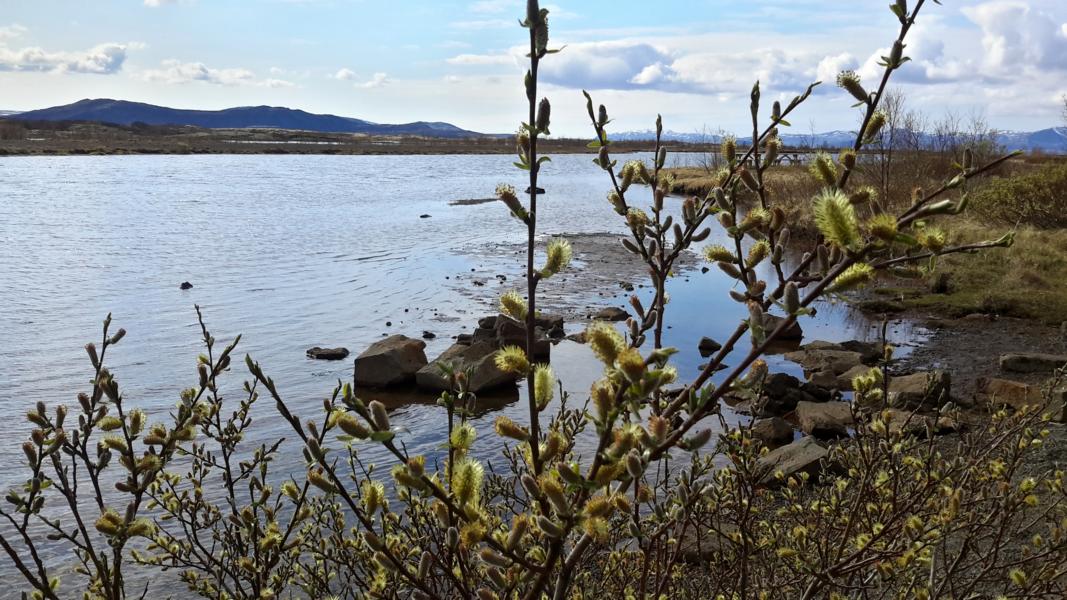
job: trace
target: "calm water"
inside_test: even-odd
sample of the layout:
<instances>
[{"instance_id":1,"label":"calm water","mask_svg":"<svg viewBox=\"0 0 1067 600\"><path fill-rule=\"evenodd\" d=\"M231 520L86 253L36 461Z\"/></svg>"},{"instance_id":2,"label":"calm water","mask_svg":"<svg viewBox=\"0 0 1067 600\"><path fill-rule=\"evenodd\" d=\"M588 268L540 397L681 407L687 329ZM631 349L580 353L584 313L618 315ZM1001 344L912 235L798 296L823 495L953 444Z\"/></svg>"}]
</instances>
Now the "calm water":
<instances>
[{"instance_id":1,"label":"calm water","mask_svg":"<svg viewBox=\"0 0 1067 600\"><path fill-rule=\"evenodd\" d=\"M450 207L450 200L490 197L499 181L525 188L509 156L157 156L20 158L0 160L0 296L5 334L0 350L0 401L10 418L0 420L0 462L22 465L20 442L31 428L20 416L38 400L76 406L76 392L87 391L91 372L82 345L99 339L100 322L109 311L128 335L107 357L129 403L143 407L158 421L175 405L180 389L196 384L195 361L201 349L193 304L201 304L211 331L221 343L244 334L237 358L249 353L264 366L295 410L310 417L337 380L350 377L351 362L325 363L305 359L307 347L343 345L357 353L387 332L419 337L424 329L439 334L426 348L431 360L490 307L502 286L488 285L482 305L471 304L455 277L476 269L517 275L520 266L512 255L487 259L478 250L491 243L521 242L526 232L498 203ZM540 230L545 233L622 232L621 222L604 200L605 180L588 156L558 156L545 168ZM695 324L668 330L666 343L688 350L676 362L684 378L697 374L696 342L704 335L724 340L743 316L743 308L725 297L723 277L695 272L670 284L672 322ZM420 403L397 410L392 419L409 430L403 438L411 451L435 454L444 437L441 409ZM869 338L872 325L843 308L826 305L804 324L809 339ZM599 372L585 348L568 342L553 353L557 371L578 402ZM288 435L266 401L252 442ZM290 444L276 467L287 473L302 469L298 448ZM237 359L226 390L235 401L247 372ZM525 408L505 399L498 408L524 422ZM17 469L0 471L0 488L24 480ZM177 286L188 279L196 287L182 292ZM496 415L490 411L478 420L487 425ZM367 459L373 461L377 450L367 446ZM10 566L0 557L0 575ZM796 370L775 360L777 369Z\"/></svg>"}]
</instances>

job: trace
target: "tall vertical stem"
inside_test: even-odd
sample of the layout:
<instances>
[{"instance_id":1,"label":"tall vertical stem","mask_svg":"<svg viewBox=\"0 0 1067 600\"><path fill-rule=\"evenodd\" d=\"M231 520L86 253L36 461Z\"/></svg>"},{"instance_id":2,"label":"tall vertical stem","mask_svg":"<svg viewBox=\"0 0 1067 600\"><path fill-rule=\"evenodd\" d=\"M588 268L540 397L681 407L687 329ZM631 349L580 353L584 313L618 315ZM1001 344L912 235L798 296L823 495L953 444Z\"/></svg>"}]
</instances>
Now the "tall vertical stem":
<instances>
[{"instance_id":1,"label":"tall vertical stem","mask_svg":"<svg viewBox=\"0 0 1067 600\"><path fill-rule=\"evenodd\" d=\"M534 266L535 242L536 233L538 180L539 166L537 152L537 144L539 132L536 126L537 118L537 84L539 60L536 41L539 24L531 23L529 28L530 38L531 82L528 90L530 149L529 153L530 171L529 183L530 207L528 220L527 263L528 309L526 319L526 349L528 358L533 362L536 339L536 290L538 279ZM530 452L535 474L540 474L541 467L539 453L539 413L535 393L534 379L528 376L527 383L528 401L530 417Z\"/></svg>"}]
</instances>

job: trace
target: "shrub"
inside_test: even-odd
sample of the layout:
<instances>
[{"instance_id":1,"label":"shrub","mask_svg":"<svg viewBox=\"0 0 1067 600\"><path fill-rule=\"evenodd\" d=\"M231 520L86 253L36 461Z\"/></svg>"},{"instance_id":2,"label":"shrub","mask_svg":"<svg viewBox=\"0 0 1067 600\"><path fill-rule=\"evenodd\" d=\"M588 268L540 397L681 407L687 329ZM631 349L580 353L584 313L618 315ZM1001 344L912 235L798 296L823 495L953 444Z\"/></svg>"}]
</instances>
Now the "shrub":
<instances>
[{"instance_id":1,"label":"shrub","mask_svg":"<svg viewBox=\"0 0 1067 600\"><path fill-rule=\"evenodd\" d=\"M1014 225L1021 224L1043 229L1058 229L1067 228L1067 161L1057 161L1042 166L1034 171L1005 178L994 178L972 195L973 208L980 216L1001 224Z\"/></svg>"},{"instance_id":2,"label":"shrub","mask_svg":"<svg viewBox=\"0 0 1067 600\"><path fill-rule=\"evenodd\" d=\"M438 399L449 431L445 465L409 453L384 404L356 397L352 384L338 384L315 419L294 415L278 386L250 356L244 362L251 376L234 407L220 390L239 337L221 350L200 318L205 353L197 360L197 377L165 423L148 423L144 413L127 406L104 357L125 334L105 321L102 344L86 346L94 374L92 392L80 395L76 423L68 408L39 404L27 415L36 428L23 448L31 472L24 487L9 493L0 543L37 598L54 598L72 592L113 600L136 594L124 576L132 568L176 569L193 592L210 598L494 598L691 597L961 597L990 593L1032 598L1061 597L1064 590L1063 473L1021 474L1025 456L1047 436L1036 413L999 414L954 444L935 440L932 431L957 415L911 416L887 410L889 347L883 364L853 382L868 413L857 413L857 436L828 450L817 486L806 475L778 473L747 426L727 428L719 410L725 394L757 398L768 370L760 356L818 298L862 285L876 273L932 263L937 256L1007 245L1011 238L954 247L932 221L958 213L965 204L953 192L994 166L965 163L948 185L916 199L900 216L884 213L866 189L848 189L856 151L873 139L882 121L878 104L890 75L906 62L903 42L925 2L893 4L901 25L879 89L869 94L851 77L846 88L863 106L864 124L853 148L816 165L821 185L812 210L822 235L802 262L788 273L782 263L789 225L762 181L778 145L777 132L813 89L761 119L760 86L752 90L753 140L748 152L727 149L718 185L707 197L686 199L678 223L662 209L672 182L663 172L667 152L658 141L653 165L612 160L608 110L587 97L599 165L611 183L610 203L631 230L625 246L648 265L657 293L647 308L637 298L625 333L601 322L588 328L586 339L605 369L581 406L560 396L550 367L532 362L537 288L569 264L570 246L554 241L540 269L534 264L540 136L549 133L551 105L537 98L538 63L549 56L547 11L529 0L523 25L529 30L528 117L517 134L518 168L529 171L530 196L525 204L509 185L497 189L502 203L527 227L527 291L502 296L501 313L526 326L526 346L501 350L496 364L527 380L529 422L497 418L494 432L509 444L490 466L475 450L480 435L466 418L478 400L467 388L469 373L444 368L452 388ZM665 389L677 378L661 336L669 303L668 280L679 254L710 235L709 220L725 229L732 247L712 246L706 256L737 283L731 295L750 312L699 376L679 391ZM269 397L300 443L308 470L292 479L269 471L282 442L252 448L242 442L261 394ZM64 583L42 558L41 530L77 562ZM747 334L753 345L716 385L710 377ZM391 465L370 465L361 460L361 444L378 444L390 455ZM634 203L635 183L648 183L652 200L648 211ZM574 448L578 436L595 436L596 453L581 457ZM762 281L755 268L766 261L774 266L774 282ZM778 325L766 317L782 311ZM742 208L743 193L755 201Z\"/></svg>"}]
</instances>

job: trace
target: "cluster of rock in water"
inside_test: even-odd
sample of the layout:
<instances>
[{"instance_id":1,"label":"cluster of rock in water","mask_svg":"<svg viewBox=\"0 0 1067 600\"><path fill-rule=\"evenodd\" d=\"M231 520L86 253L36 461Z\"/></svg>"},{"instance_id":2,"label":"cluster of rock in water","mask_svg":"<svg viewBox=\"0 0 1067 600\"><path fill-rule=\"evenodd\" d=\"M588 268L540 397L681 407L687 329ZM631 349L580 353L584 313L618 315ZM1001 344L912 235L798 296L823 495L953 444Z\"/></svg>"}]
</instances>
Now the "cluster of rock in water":
<instances>
[{"instance_id":1,"label":"cluster of rock in water","mask_svg":"<svg viewBox=\"0 0 1067 600\"><path fill-rule=\"evenodd\" d=\"M854 378L866 373L882 361L883 351L880 343L853 341L835 343L820 341L799 345L804 333L797 325L783 336L793 349L783 356L803 368L807 381L785 373L769 374L758 394L724 397L735 412L753 417L752 434L771 450L761 460L768 486L775 483L777 471L787 476L802 472L816 474L824 465L830 443L848 438L857 421L888 406L888 429L920 436L958 431L979 420L982 412L997 404L1017 408L1044 403L1045 394L1041 387L1001 378L982 379L977 397L952 397L950 373L940 370L891 375L886 406L861 406L848 400ZM431 362L427 359L424 341L397 334L376 342L355 359L355 380L358 386L378 389L412 385L429 394L447 390L449 383L440 366L449 363L455 370L470 370L470 391L480 393L515 385L517 377L496 368L495 355L503 346L526 346L526 325L503 315L481 318L474 333L458 335L454 344ZM534 360L548 362L552 345L565 338L583 343L583 334L565 336L563 317L539 316L536 321ZM1038 354L1006 354L1000 361L1004 372L1029 373L1050 373L1067 363L1067 357ZM1055 390L1050 410L1056 421L1067 421L1067 390ZM313 348L307 353L314 358L343 359L349 355L346 349ZM599 320L622 321L630 317L622 309L608 308L594 315ZM715 341L705 337L698 348L705 358L721 348ZM764 326L774 330L778 323L768 322Z\"/></svg>"},{"instance_id":2,"label":"cluster of rock in water","mask_svg":"<svg viewBox=\"0 0 1067 600\"><path fill-rule=\"evenodd\" d=\"M880 362L882 353L880 344L853 341L838 343L817 341L785 354L785 358L802 366L809 380L805 382L784 373L769 375L757 399L733 399L733 410L755 417L752 434L772 451L759 459L768 485L776 483L778 473L788 476L803 472L813 475L826 466L829 442L847 438L857 420L886 409L888 430L919 436L935 435L960 431L980 421L990 409L1004 405L1017 410L1027 406L1042 406L1056 422L1067 422L1067 389L1046 390L1039 386L1001 378L986 378L978 381L978 393L973 397L952 396L950 374L942 370L890 375L887 402L866 406L846 401L842 394L852 390L852 380ZM1000 369L1010 373L1052 373L1067 363L1067 356L1026 353L1014 353L1001 356ZM794 427L805 435L796 440Z\"/></svg>"},{"instance_id":3,"label":"cluster of rock in water","mask_svg":"<svg viewBox=\"0 0 1067 600\"><path fill-rule=\"evenodd\" d=\"M473 333L458 335L454 344L434 360L429 362L425 354L426 342L400 334L387 337L373 344L355 359L355 380L358 387L375 388L390 388L414 384L418 389L428 392L439 392L447 389L448 383L440 367L448 363L457 371L471 369L470 390L476 394L515 384L516 376L500 371L495 364L495 355L503 346L526 346L526 329L524 324L502 315L482 317ZM545 362L549 360L552 345L566 338L563 317L541 315L536 318L534 361ZM342 360L349 355L348 349L313 347L306 352L310 358L326 360ZM597 313L594 318L609 321L621 321L630 317L626 312L617 308L608 308ZM569 336L572 341L585 342L582 333ZM432 333L422 336L431 340Z\"/></svg>"}]
</instances>

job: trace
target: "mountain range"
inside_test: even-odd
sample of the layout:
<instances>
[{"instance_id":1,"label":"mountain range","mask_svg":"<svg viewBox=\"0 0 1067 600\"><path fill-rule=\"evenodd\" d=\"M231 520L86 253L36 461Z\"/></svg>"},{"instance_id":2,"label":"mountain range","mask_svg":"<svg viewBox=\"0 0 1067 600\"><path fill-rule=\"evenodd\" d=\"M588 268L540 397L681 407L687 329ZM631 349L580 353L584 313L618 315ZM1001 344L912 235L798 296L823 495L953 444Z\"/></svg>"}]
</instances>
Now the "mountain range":
<instances>
[{"instance_id":1,"label":"mountain range","mask_svg":"<svg viewBox=\"0 0 1067 600\"><path fill-rule=\"evenodd\" d=\"M1067 154L1067 127L1059 127L1030 132L1014 131L996 131L996 142L1009 151L1019 150L1028 151L1037 150L1050 153ZM830 131L811 134L782 134L780 137L787 147L808 147L834 149L852 146L857 136L857 131ZM684 143L707 144L716 144L722 140L723 135L704 133L686 133L667 131L663 135L664 140ZM638 141L655 139L655 131L648 130L617 133L611 135L612 139L618 141ZM928 146L933 146L934 138L933 134L920 134L922 142Z\"/></svg>"},{"instance_id":2,"label":"mountain range","mask_svg":"<svg viewBox=\"0 0 1067 600\"><path fill-rule=\"evenodd\" d=\"M263 106L238 107L215 111L178 109L142 103L108 99L85 99L72 104L6 115L5 118L29 121L85 121L111 123L126 126L138 123L153 125L192 126L214 129L257 128L283 129L331 133L353 133L373 135L401 135L446 138L481 137L481 133L465 130L448 123L421 121L403 124L381 124L359 119L326 114L316 114L290 108Z\"/></svg>"},{"instance_id":3,"label":"mountain range","mask_svg":"<svg viewBox=\"0 0 1067 600\"><path fill-rule=\"evenodd\" d=\"M267 128L329 133L354 133L371 135L416 136L457 139L488 136L481 133L465 130L449 123L421 121L403 124L382 124L354 118L325 114L316 114L296 109L266 106L238 107L215 111L178 109L143 103L108 99L86 99L70 104L26 112L0 111L0 118L30 121L83 121L111 123L128 126L138 122L153 125L190 126L213 129ZM1041 151L1067 154L1067 126L1030 132L1008 131L997 132L997 142L1009 150ZM788 146L808 146L834 149L851 145L856 138L856 131L830 131L811 134L782 134L782 140ZM669 131L664 133L664 139L676 142L705 144L721 142L722 135L703 133L685 133ZM619 141L641 141L655 139L653 131L631 131L612 134L612 139ZM932 143L933 135L922 134L927 144Z\"/></svg>"}]
</instances>

